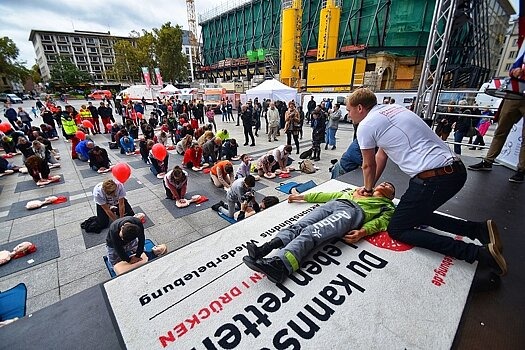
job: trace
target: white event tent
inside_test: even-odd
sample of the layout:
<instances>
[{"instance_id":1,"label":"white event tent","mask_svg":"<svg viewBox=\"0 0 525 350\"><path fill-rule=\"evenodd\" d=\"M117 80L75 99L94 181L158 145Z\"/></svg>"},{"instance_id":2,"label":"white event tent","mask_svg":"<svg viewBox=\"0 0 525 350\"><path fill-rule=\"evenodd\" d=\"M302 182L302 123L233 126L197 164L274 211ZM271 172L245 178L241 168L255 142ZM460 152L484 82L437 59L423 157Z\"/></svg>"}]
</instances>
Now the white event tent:
<instances>
[{"instance_id":1,"label":"white event tent","mask_svg":"<svg viewBox=\"0 0 525 350\"><path fill-rule=\"evenodd\" d=\"M246 91L246 99L254 99L256 96L262 103L262 99L267 99L269 98L274 101L279 100L286 102L286 103L292 100L299 102L297 99L298 97L297 90L286 85L282 83L275 79L267 80L255 87Z\"/></svg>"},{"instance_id":2,"label":"white event tent","mask_svg":"<svg viewBox=\"0 0 525 350\"><path fill-rule=\"evenodd\" d=\"M160 92L158 93L171 95L176 94L180 94L180 90L173 85L172 84L168 84L168 85L159 91Z\"/></svg>"}]
</instances>

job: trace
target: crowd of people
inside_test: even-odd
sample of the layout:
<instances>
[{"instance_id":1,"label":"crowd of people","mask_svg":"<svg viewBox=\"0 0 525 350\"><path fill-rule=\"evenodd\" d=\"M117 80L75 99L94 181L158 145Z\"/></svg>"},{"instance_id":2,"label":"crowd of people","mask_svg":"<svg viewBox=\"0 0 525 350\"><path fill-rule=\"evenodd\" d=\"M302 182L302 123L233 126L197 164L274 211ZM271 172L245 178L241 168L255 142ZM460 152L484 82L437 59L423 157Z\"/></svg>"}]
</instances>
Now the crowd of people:
<instances>
[{"instance_id":1,"label":"crowd of people","mask_svg":"<svg viewBox=\"0 0 525 350\"><path fill-rule=\"evenodd\" d=\"M360 89L348 97L346 108L357 130L353 141L340 159L333 161L332 178L362 167L364 184L352 194L332 194L290 195L289 201L319 201L327 203L261 247L250 245L249 254L244 260L250 268L263 272L278 283L298 268L301 258L317 245L335 235L344 237L348 242L355 242L367 235L386 229L397 240L429 249L470 262L478 261L504 276L507 270L495 221L477 222L459 220L433 213L437 208L457 193L466 181L465 166L456 155L461 154L461 141L466 135L474 139L471 146L484 145L483 135L490 124L490 112L471 109L463 99L455 106L452 102L438 120L435 133L415 114L402 106L394 104L378 104L375 96L369 89ZM2 147L8 156L22 154L23 167L15 165L2 158L0 172L5 175L26 169L39 186L59 179L50 175L50 169L58 167L60 156L51 144L62 135L71 145L71 158L88 163L91 169L100 173L107 172L113 167L107 149L95 143L93 134L110 134L109 148L130 156L138 154L162 182L166 196L180 207L188 206L187 191L190 174L208 168L210 179L214 186L226 189L224 200L211 207L229 218L240 220L278 203L278 198L269 196L257 204L253 189L257 180L291 171L289 157L294 150L299 155L305 124L311 127L311 145L306 157L319 162L322 148L336 150L336 135L342 115L339 105L326 100L318 105L312 96L305 113L294 101L249 100L238 108L237 126L242 122L245 148L254 146L264 123L268 143L279 142L280 133L286 134L286 142L253 160L247 151L239 156L240 145L226 129L217 129L215 110L204 106L203 101L158 100L147 117L145 101L123 101L115 106L122 120L116 121L110 104L102 102L96 108L91 101L76 110L72 105L58 106L49 101L37 103L43 123L38 126L31 125L35 121L21 106L17 111L8 105L5 114L9 124L2 132ZM96 204L97 224L102 228L110 227L107 240L108 256L114 264L126 263L119 273L138 266L148 259L143 257L143 227L127 200L123 184L116 180L105 180L94 187L93 197ZM411 177L409 188L395 208L391 201L395 191L391 183L376 184L389 158ZM334 214L344 210L349 218L336 230L312 237L312 226ZM424 225L481 240L481 246L434 234L418 228ZM220 107L223 122L234 122L231 100L224 100ZM168 149L182 156L182 162L170 167ZM454 130L454 153L444 142ZM425 153L428 148L433 148L432 157L416 160L417 155ZM490 168L489 160L469 168ZM281 249L276 257L265 258L274 249ZM430 191L428 196L416 195L422 191Z\"/></svg>"}]
</instances>

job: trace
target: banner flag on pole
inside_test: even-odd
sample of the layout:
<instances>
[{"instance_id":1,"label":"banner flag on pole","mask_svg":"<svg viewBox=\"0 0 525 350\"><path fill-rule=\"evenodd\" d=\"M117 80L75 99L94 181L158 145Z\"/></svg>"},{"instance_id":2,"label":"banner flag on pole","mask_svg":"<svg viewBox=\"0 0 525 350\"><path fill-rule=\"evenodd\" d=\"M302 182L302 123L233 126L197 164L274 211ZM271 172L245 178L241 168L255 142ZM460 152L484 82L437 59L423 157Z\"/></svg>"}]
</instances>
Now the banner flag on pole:
<instances>
[{"instance_id":1,"label":"banner flag on pole","mask_svg":"<svg viewBox=\"0 0 525 350\"><path fill-rule=\"evenodd\" d=\"M151 79L148 68L146 67L142 67L142 72L144 77L146 88L150 89L151 85Z\"/></svg>"},{"instance_id":2,"label":"banner flag on pole","mask_svg":"<svg viewBox=\"0 0 525 350\"><path fill-rule=\"evenodd\" d=\"M163 86L163 82L162 77L160 72L160 68L154 68L155 76L156 74L157 85L162 86Z\"/></svg>"}]
</instances>

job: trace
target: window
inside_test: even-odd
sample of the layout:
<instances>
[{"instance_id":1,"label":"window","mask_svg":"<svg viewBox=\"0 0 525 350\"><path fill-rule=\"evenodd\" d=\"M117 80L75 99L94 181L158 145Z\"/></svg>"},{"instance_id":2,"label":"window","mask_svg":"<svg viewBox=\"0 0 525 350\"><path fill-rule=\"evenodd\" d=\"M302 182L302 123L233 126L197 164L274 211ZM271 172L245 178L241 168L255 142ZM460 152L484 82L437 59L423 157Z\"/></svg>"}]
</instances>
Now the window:
<instances>
[{"instance_id":1,"label":"window","mask_svg":"<svg viewBox=\"0 0 525 350\"><path fill-rule=\"evenodd\" d=\"M47 62L48 61L55 61L56 59L55 55L46 55Z\"/></svg>"},{"instance_id":2,"label":"window","mask_svg":"<svg viewBox=\"0 0 525 350\"><path fill-rule=\"evenodd\" d=\"M510 63L505 66L505 71L509 71L512 65L512 63Z\"/></svg>"},{"instance_id":3,"label":"window","mask_svg":"<svg viewBox=\"0 0 525 350\"><path fill-rule=\"evenodd\" d=\"M96 63L100 62L99 57L90 56L90 61L92 62L96 62Z\"/></svg>"},{"instance_id":4,"label":"window","mask_svg":"<svg viewBox=\"0 0 525 350\"><path fill-rule=\"evenodd\" d=\"M102 50L102 53L105 55L112 55L112 53L111 49L107 48L106 48Z\"/></svg>"},{"instance_id":5,"label":"window","mask_svg":"<svg viewBox=\"0 0 525 350\"><path fill-rule=\"evenodd\" d=\"M79 62L86 62L86 57L84 56L76 56L76 61Z\"/></svg>"},{"instance_id":6,"label":"window","mask_svg":"<svg viewBox=\"0 0 525 350\"><path fill-rule=\"evenodd\" d=\"M44 45L44 50L47 51L51 52L55 52L55 47L52 45Z\"/></svg>"},{"instance_id":7,"label":"window","mask_svg":"<svg viewBox=\"0 0 525 350\"><path fill-rule=\"evenodd\" d=\"M108 40L106 39L100 39L100 43L103 44L108 44Z\"/></svg>"},{"instance_id":8,"label":"window","mask_svg":"<svg viewBox=\"0 0 525 350\"><path fill-rule=\"evenodd\" d=\"M510 59L516 58L517 51L513 50L514 51L510 51L508 57Z\"/></svg>"},{"instance_id":9,"label":"window","mask_svg":"<svg viewBox=\"0 0 525 350\"><path fill-rule=\"evenodd\" d=\"M102 71L101 66L95 65L93 65L92 68L94 72L100 72Z\"/></svg>"},{"instance_id":10,"label":"window","mask_svg":"<svg viewBox=\"0 0 525 350\"><path fill-rule=\"evenodd\" d=\"M112 60L112 58L110 57L103 57L103 62L106 63L113 63Z\"/></svg>"},{"instance_id":11,"label":"window","mask_svg":"<svg viewBox=\"0 0 525 350\"><path fill-rule=\"evenodd\" d=\"M512 46L514 47L518 47L517 46L518 39L516 38L514 39L513 40Z\"/></svg>"},{"instance_id":12,"label":"window","mask_svg":"<svg viewBox=\"0 0 525 350\"><path fill-rule=\"evenodd\" d=\"M189 55L190 53L190 51L188 47L186 47L185 50L186 55Z\"/></svg>"},{"instance_id":13,"label":"window","mask_svg":"<svg viewBox=\"0 0 525 350\"><path fill-rule=\"evenodd\" d=\"M61 45L59 47L60 52L70 52L70 50L69 46Z\"/></svg>"},{"instance_id":14,"label":"window","mask_svg":"<svg viewBox=\"0 0 525 350\"><path fill-rule=\"evenodd\" d=\"M88 47L88 52L91 53L96 53L94 54L98 53L98 52L97 48L91 47L89 49Z\"/></svg>"},{"instance_id":15,"label":"window","mask_svg":"<svg viewBox=\"0 0 525 350\"><path fill-rule=\"evenodd\" d=\"M65 36L58 36L57 41L60 43L67 43L68 41L67 37Z\"/></svg>"},{"instance_id":16,"label":"window","mask_svg":"<svg viewBox=\"0 0 525 350\"><path fill-rule=\"evenodd\" d=\"M51 41L51 36L49 35L42 35L42 41L47 41L47 42Z\"/></svg>"},{"instance_id":17,"label":"window","mask_svg":"<svg viewBox=\"0 0 525 350\"><path fill-rule=\"evenodd\" d=\"M102 74L96 74L95 76L95 80L102 80L103 78L102 79Z\"/></svg>"},{"instance_id":18,"label":"window","mask_svg":"<svg viewBox=\"0 0 525 350\"><path fill-rule=\"evenodd\" d=\"M84 53L84 48L82 47L74 47L74 52L77 53Z\"/></svg>"},{"instance_id":19,"label":"window","mask_svg":"<svg viewBox=\"0 0 525 350\"><path fill-rule=\"evenodd\" d=\"M80 37L73 37L73 43L81 43L82 41Z\"/></svg>"},{"instance_id":20,"label":"window","mask_svg":"<svg viewBox=\"0 0 525 350\"><path fill-rule=\"evenodd\" d=\"M78 65L78 68L82 71L88 71L88 66L86 65Z\"/></svg>"}]
</instances>

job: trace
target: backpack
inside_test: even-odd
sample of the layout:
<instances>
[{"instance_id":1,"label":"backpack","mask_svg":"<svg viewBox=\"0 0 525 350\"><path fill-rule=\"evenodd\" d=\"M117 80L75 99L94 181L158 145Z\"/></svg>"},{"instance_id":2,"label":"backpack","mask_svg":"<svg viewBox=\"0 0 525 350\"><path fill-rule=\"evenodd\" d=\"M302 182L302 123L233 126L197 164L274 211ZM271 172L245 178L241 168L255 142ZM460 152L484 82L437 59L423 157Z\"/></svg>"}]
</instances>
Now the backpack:
<instances>
[{"instance_id":1,"label":"backpack","mask_svg":"<svg viewBox=\"0 0 525 350\"><path fill-rule=\"evenodd\" d=\"M306 159L300 164L299 168L301 171L307 174L315 173L316 170L312 161L308 159Z\"/></svg>"},{"instance_id":2,"label":"backpack","mask_svg":"<svg viewBox=\"0 0 525 350\"><path fill-rule=\"evenodd\" d=\"M99 233L101 232L103 228L101 226L98 221L97 216L92 216L80 224L81 228L85 230L87 232Z\"/></svg>"}]
</instances>

